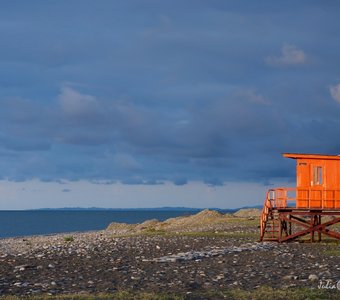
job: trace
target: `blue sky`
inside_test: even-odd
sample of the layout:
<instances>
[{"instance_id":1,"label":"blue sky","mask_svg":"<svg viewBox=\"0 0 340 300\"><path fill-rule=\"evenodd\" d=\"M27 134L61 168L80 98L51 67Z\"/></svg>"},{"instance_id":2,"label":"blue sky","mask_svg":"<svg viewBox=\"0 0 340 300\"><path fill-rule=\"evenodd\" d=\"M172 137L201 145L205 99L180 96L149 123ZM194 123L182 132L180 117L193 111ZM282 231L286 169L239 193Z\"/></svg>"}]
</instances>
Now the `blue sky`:
<instances>
[{"instance_id":1,"label":"blue sky","mask_svg":"<svg viewBox=\"0 0 340 300\"><path fill-rule=\"evenodd\" d=\"M281 158L282 152L340 154L340 37L338 33L340 5L339 1L198 1L143 1L80 1L63 1L3 1L0 5L0 209L71 206L131 207L159 206L234 207L262 203L266 188L273 184L294 184L294 162Z\"/></svg>"}]
</instances>

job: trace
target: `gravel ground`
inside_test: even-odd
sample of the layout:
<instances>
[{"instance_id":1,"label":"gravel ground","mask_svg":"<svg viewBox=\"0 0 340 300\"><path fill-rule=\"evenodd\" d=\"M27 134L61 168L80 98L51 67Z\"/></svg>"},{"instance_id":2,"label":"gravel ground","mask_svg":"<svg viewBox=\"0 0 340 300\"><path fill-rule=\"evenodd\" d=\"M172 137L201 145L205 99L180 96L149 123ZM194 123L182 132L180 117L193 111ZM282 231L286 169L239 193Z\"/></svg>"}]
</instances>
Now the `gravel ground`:
<instances>
[{"instance_id":1,"label":"gravel ground","mask_svg":"<svg viewBox=\"0 0 340 300\"><path fill-rule=\"evenodd\" d=\"M129 290L149 292L170 292L189 293L193 291L238 288L249 290L265 285L275 288L294 287L318 288L318 284L336 284L340 278L340 267L339 246L336 242L315 244L305 243L280 244L276 243L256 243L256 236L237 235L200 234L187 235L183 234L140 234L135 236L117 237L110 231L92 232L18 238L0 239L0 295L23 295L93 293L110 293L120 290ZM237 231L234 224L233 231L245 233L244 226L240 225L241 230ZM248 232L254 232L253 226Z\"/></svg>"}]
</instances>

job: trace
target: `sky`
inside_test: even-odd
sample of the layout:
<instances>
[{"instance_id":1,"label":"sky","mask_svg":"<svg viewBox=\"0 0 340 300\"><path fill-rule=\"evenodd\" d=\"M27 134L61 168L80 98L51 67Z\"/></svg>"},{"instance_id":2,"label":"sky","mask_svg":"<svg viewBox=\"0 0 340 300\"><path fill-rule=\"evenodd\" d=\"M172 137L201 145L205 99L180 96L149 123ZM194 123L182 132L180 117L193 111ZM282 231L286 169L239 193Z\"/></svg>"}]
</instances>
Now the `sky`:
<instances>
[{"instance_id":1,"label":"sky","mask_svg":"<svg viewBox=\"0 0 340 300\"><path fill-rule=\"evenodd\" d=\"M85 0L33 1L11 1L0 3L0 209L21 209L45 207L150 207L175 206L231 208L263 204L266 188L278 185L295 186L295 161L281 157L284 152L340 154L340 1L297 1L159 0L89 1Z\"/></svg>"}]
</instances>

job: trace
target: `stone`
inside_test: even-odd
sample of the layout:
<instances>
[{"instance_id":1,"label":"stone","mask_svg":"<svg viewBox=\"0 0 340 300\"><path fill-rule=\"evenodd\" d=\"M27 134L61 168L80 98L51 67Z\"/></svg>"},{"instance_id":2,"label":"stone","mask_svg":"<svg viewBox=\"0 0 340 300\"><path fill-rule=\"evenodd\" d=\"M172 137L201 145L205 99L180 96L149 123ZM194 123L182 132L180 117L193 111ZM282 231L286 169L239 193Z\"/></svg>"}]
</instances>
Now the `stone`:
<instances>
[{"instance_id":1,"label":"stone","mask_svg":"<svg viewBox=\"0 0 340 300\"><path fill-rule=\"evenodd\" d=\"M319 280L319 277L318 276L314 274L310 274L308 278L310 281L315 281Z\"/></svg>"},{"instance_id":2,"label":"stone","mask_svg":"<svg viewBox=\"0 0 340 300\"><path fill-rule=\"evenodd\" d=\"M13 285L17 287L21 287L22 286L22 282L15 282Z\"/></svg>"},{"instance_id":3,"label":"stone","mask_svg":"<svg viewBox=\"0 0 340 300\"><path fill-rule=\"evenodd\" d=\"M286 275L281 278L286 281L293 280L297 280L298 278L298 276L294 275Z\"/></svg>"},{"instance_id":4,"label":"stone","mask_svg":"<svg viewBox=\"0 0 340 300\"><path fill-rule=\"evenodd\" d=\"M216 280L219 280L217 281L224 279L224 275L222 274L216 276Z\"/></svg>"},{"instance_id":5,"label":"stone","mask_svg":"<svg viewBox=\"0 0 340 300\"><path fill-rule=\"evenodd\" d=\"M24 265L15 266L15 270L23 271L30 267L30 266L26 264Z\"/></svg>"}]
</instances>

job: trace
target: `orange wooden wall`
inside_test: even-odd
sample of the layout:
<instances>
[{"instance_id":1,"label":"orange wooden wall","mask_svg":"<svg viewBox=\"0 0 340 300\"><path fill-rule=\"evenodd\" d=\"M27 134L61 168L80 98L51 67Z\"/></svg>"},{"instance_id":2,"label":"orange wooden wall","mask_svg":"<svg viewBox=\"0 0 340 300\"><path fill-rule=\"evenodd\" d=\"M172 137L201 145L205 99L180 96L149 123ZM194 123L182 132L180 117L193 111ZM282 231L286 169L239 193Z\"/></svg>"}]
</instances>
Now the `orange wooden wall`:
<instances>
[{"instance_id":1,"label":"orange wooden wall","mask_svg":"<svg viewBox=\"0 0 340 300\"><path fill-rule=\"evenodd\" d=\"M285 157L293 158L297 160L296 175L297 183L296 208L310 208L333 209L340 209L340 156L319 155L303 154L284 154Z\"/></svg>"}]
</instances>

